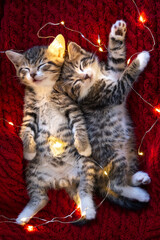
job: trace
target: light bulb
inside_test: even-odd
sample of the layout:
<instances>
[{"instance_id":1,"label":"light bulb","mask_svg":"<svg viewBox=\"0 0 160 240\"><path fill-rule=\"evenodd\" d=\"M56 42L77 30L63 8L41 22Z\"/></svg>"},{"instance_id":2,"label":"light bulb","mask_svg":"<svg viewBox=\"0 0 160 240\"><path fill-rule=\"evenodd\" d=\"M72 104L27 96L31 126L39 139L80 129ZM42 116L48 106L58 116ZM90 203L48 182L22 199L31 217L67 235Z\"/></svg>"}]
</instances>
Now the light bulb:
<instances>
[{"instance_id":1,"label":"light bulb","mask_svg":"<svg viewBox=\"0 0 160 240\"><path fill-rule=\"evenodd\" d=\"M143 156L145 154L142 152L138 152L138 155Z\"/></svg>"},{"instance_id":2,"label":"light bulb","mask_svg":"<svg viewBox=\"0 0 160 240\"><path fill-rule=\"evenodd\" d=\"M99 47L99 51L102 52L103 52L103 51L102 47Z\"/></svg>"}]
</instances>

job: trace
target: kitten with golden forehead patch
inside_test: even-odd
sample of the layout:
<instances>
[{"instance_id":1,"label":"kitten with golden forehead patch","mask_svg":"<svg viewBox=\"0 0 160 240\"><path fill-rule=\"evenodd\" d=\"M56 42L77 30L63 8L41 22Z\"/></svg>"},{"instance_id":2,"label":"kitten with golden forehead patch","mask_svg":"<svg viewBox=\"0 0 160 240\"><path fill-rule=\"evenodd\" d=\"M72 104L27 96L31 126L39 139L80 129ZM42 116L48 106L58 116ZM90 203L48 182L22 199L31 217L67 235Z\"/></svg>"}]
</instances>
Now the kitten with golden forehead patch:
<instances>
[{"instance_id":1,"label":"kitten with golden forehead patch","mask_svg":"<svg viewBox=\"0 0 160 240\"><path fill-rule=\"evenodd\" d=\"M96 175L97 179L96 187L103 196L107 196L110 200L122 206L129 208L136 209L145 205L144 203L148 202L150 198L149 194L139 185L149 184L151 180L147 173L138 170L138 164L135 146L134 133L132 123L128 115L126 107L126 98L134 82L147 65L150 57L149 53L145 51L141 52L133 62L126 69L126 53L125 46L126 24L122 19L113 24L109 35L108 54L108 61L107 65L99 61L96 55L88 52L75 43L71 41L68 46L68 55L65 60L62 70L61 78L57 83L57 89L66 93L74 100L78 103L85 117L89 138L92 148L92 156L97 163L103 166L104 170L97 171Z\"/></svg>"},{"instance_id":2,"label":"kitten with golden forehead patch","mask_svg":"<svg viewBox=\"0 0 160 240\"><path fill-rule=\"evenodd\" d=\"M6 55L14 65L21 83L25 85L24 111L24 115L20 133L23 144L24 154L24 158L28 160L26 175L27 188L30 200L17 219L17 223L23 225L27 223L32 217L46 205L48 201L47 190L51 188L57 189L64 188L74 200L76 204L81 206L81 210L86 219L95 219L96 212L92 196L94 183L95 167L93 161L89 156L91 155L91 147L89 142L84 120L83 115L76 103L67 96L54 90L54 86L60 75L61 68L64 61L65 45L65 41L62 35L58 35L49 46L36 46L28 50L22 54L11 51L6 51Z\"/></svg>"}]
</instances>

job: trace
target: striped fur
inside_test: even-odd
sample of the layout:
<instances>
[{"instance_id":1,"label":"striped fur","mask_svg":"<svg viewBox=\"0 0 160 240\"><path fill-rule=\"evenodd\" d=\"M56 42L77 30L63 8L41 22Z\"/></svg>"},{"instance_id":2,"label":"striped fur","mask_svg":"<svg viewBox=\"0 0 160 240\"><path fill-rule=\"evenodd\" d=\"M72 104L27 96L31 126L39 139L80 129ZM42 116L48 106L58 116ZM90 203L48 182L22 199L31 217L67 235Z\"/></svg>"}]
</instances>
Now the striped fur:
<instances>
[{"instance_id":1,"label":"striped fur","mask_svg":"<svg viewBox=\"0 0 160 240\"><path fill-rule=\"evenodd\" d=\"M126 96L130 90L130 86L136 80L147 64L149 59L149 52L143 52L135 59L124 72L126 66L125 49L125 41L126 25L124 21L117 21L112 27L109 37L108 56L108 64L100 63L95 55L87 52L75 43L69 43L68 48L68 56L65 61L62 71L61 80L57 82L57 89L64 91L73 99L77 101L83 112L85 117L89 138L92 148L92 156L97 163L104 167L106 175L101 170L97 172L97 187L103 196L107 194L109 199L119 204L127 207L134 208L139 205L132 200L136 200L140 202L149 202L149 196L147 192L141 188L136 186L143 184L143 180L145 173L140 174L141 178L138 185L133 183L133 179L138 170L137 154L135 148L133 129L132 123L128 115L125 105ZM146 183L151 182L148 174Z\"/></svg>"},{"instance_id":2,"label":"striped fur","mask_svg":"<svg viewBox=\"0 0 160 240\"><path fill-rule=\"evenodd\" d=\"M52 188L57 189L64 188L76 202L76 204L81 204L81 211L86 213L86 219L94 219L96 213L92 196L95 176L95 167L93 161L89 156L91 155L91 149L82 112L79 110L78 105L73 102L68 96L58 92L53 88L55 83L58 79L64 59L54 55L49 55L47 47L33 47L22 54L18 54L11 51L7 52L7 55L14 64L21 81L26 86L25 91L24 115L20 135L24 148L24 157L28 160L28 165L26 169L26 176L27 188L30 200L24 209L17 218L17 223L22 224L26 223L40 210L48 203L47 189Z\"/></svg>"}]
</instances>

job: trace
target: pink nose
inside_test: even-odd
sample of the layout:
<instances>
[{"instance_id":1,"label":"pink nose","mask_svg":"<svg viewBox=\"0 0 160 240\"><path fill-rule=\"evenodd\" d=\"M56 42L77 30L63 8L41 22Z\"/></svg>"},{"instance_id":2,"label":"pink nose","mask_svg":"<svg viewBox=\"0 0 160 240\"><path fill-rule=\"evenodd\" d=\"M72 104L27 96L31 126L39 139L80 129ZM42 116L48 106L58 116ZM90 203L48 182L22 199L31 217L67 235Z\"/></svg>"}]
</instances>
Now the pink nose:
<instances>
[{"instance_id":1,"label":"pink nose","mask_svg":"<svg viewBox=\"0 0 160 240\"><path fill-rule=\"evenodd\" d=\"M87 79L92 77L92 74L86 74L84 77L84 79Z\"/></svg>"}]
</instances>

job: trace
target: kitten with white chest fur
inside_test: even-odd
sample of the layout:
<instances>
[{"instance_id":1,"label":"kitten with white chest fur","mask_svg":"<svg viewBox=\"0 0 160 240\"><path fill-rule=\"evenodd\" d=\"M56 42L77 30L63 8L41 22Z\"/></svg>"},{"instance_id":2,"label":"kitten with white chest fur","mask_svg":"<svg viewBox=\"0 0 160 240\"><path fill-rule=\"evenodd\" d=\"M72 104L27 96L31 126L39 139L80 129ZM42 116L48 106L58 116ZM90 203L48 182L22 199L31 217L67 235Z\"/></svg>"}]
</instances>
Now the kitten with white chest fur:
<instances>
[{"instance_id":1,"label":"kitten with white chest fur","mask_svg":"<svg viewBox=\"0 0 160 240\"><path fill-rule=\"evenodd\" d=\"M48 47L44 46L36 46L28 50L22 54L7 50L6 55L16 67L17 75L25 86L24 113L23 121L20 134L23 143L24 153L24 158L28 160L26 175L27 188L30 200L17 219L17 223L22 225L26 223L39 211L48 203L47 189L52 188L57 189L64 188L75 201L77 204L81 204L81 210L85 215L86 219L94 219L96 214L94 203L92 197L94 183L95 167L93 161L89 156L91 155L91 148L86 130L84 118L82 113L76 104L67 96L54 90L54 86L59 77L64 60L65 46L65 42L62 35L58 35L52 43Z\"/></svg>"}]
</instances>

